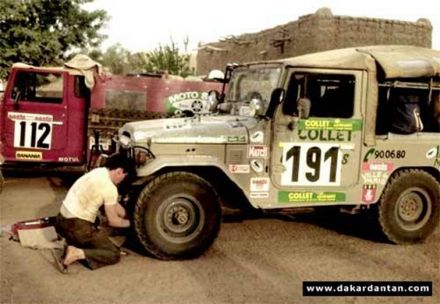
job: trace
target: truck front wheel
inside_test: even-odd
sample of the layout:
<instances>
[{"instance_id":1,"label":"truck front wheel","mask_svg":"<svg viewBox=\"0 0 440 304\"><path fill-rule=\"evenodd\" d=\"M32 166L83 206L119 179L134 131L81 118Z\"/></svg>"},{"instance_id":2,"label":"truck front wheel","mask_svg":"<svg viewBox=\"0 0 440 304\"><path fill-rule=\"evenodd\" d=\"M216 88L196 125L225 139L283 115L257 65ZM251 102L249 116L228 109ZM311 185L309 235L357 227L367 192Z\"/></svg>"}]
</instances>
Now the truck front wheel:
<instances>
[{"instance_id":1,"label":"truck front wheel","mask_svg":"<svg viewBox=\"0 0 440 304\"><path fill-rule=\"evenodd\" d=\"M218 196L210 184L199 176L186 172L172 172L157 177L147 184L140 194L134 210L134 226L138 240L147 251L157 258L165 260L194 258L206 251L218 235L221 219L221 210Z\"/></svg>"},{"instance_id":2,"label":"truck front wheel","mask_svg":"<svg viewBox=\"0 0 440 304\"><path fill-rule=\"evenodd\" d=\"M432 233L439 223L440 211L440 186L433 176L424 171L412 169L399 172L393 176L387 185L380 200L379 211L379 220L382 230L389 240L398 244L408 244L422 242Z\"/></svg>"}]
</instances>

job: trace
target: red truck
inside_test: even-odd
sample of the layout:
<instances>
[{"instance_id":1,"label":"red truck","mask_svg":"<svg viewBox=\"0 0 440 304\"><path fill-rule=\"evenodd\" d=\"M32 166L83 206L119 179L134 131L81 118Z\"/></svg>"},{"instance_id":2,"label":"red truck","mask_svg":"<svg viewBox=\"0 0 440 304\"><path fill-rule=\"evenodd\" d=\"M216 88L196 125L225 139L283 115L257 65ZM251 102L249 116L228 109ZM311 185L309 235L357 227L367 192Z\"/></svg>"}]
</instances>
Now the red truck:
<instances>
[{"instance_id":1,"label":"red truck","mask_svg":"<svg viewBox=\"0 0 440 304\"><path fill-rule=\"evenodd\" d=\"M91 163L95 151L100 152L112 152L112 137L120 126L129 121L166 117L184 112L203 113L207 110L206 103L208 91L220 89L221 83L213 81L191 81L165 75L119 76L106 76L101 73L100 65L83 57L79 65L67 64L62 67L37 67L21 64L14 64L10 72L6 87L0 103L0 164L2 168L29 168L37 166L47 168L61 167L65 169L85 170ZM2 179L0 169L0 185Z\"/></svg>"}]
</instances>

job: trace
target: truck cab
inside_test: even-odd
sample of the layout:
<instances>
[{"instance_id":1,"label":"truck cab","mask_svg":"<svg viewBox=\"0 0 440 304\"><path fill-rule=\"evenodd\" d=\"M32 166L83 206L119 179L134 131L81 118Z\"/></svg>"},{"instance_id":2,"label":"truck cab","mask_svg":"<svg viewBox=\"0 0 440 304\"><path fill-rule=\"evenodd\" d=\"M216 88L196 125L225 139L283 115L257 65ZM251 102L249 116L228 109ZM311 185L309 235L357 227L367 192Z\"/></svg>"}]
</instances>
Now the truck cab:
<instances>
[{"instance_id":1,"label":"truck cab","mask_svg":"<svg viewBox=\"0 0 440 304\"><path fill-rule=\"evenodd\" d=\"M353 212L364 209L375 209L384 235L391 241L398 244L418 243L427 238L438 225L440 212L439 175L439 125L437 108L440 89L438 51L410 46L375 46L330 51L286 59L240 65L232 68L227 92L210 94L212 105L217 104L217 112L208 116L127 123L119 131L119 144L122 150L138 160L138 178L132 187L139 189L133 200L133 218L137 237L146 250L161 259L190 258L202 254L213 242L219 232L222 204L266 210L281 210L308 207L320 208L331 206L348 209Z\"/></svg>"},{"instance_id":2,"label":"truck cab","mask_svg":"<svg viewBox=\"0 0 440 304\"><path fill-rule=\"evenodd\" d=\"M103 73L101 65L84 55L78 55L61 67L39 67L18 63L13 65L9 75L8 84L0 101L0 162L1 168L27 169L36 168L50 169L55 168L67 171L85 171L92 166L100 153L111 153L116 150L112 139L123 124L130 121L160 118L195 113L202 115L207 113L206 100L208 90L221 88L222 84L214 81L188 80L172 75L137 75L133 76L111 75ZM3 180L0 169L0 186Z\"/></svg>"},{"instance_id":3,"label":"truck cab","mask_svg":"<svg viewBox=\"0 0 440 304\"><path fill-rule=\"evenodd\" d=\"M12 69L8 81L8 85L0 105L0 133L1 153L6 163L14 164L21 163L42 163L47 165L63 163L74 165L80 165L84 163L86 157L85 152L86 125L87 111L89 104L89 94L84 82L84 77L78 73L74 73L62 68L40 68L17 64Z\"/></svg>"}]
</instances>

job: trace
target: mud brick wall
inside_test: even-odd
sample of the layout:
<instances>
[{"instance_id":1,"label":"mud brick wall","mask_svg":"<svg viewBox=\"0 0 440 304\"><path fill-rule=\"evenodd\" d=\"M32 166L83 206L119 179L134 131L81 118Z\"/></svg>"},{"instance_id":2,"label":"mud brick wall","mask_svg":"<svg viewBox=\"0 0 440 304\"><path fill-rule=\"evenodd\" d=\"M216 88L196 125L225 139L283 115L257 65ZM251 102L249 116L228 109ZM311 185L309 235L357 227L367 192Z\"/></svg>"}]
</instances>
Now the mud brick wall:
<instances>
[{"instance_id":1,"label":"mud brick wall","mask_svg":"<svg viewBox=\"0 0 440 304\"><path fill-rule=\"evenodd\" d=\"M360 18L345 16L334 16L329 8L321 8L315 14L305 15L295 21L256 33L245 34L238 36L232 36L217 42L200 45L197 54L197 74L206 75L211 69L218 69L223 70L227 63L239 63L262 60L286 58L314 52L347 47L384 44L398 44L431 47L432 43L432 26L429 20L422 18L415 22L411 22L372 18Z\"/></svg>"}]
</instances>

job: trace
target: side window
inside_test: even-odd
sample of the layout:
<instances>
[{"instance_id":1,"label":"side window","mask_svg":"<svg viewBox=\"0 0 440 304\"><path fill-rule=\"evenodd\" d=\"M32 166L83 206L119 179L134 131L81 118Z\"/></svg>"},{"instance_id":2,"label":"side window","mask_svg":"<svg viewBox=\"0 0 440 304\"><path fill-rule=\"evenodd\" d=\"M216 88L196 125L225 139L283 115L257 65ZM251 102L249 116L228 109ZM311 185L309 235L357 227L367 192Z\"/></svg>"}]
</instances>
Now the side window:
<instances>
[{"instance_id":1,"label":"side window","mask_svg":"<svg viewBox=\"0 0 440 304\"><path fill-rule=\"evenodd\" d=\"M35 102L54 103L61 103L63 95L63 78L61 74L53 73L31 72L19 72L15 79L12 95L12 98L21 101Z\"/></svg>"},{"instance_id":2,"label":"side window","mask_svg":"<svg viewBox=\"0 0 440 304\"><path fill-rule=\"evenodd\" d=\"M392 83L384 83L379 85L378 107L376 121L376 135L383 135L388 133L407 134L411 134L417 132L440 132L440 94L438 87L434 87L430 93L428 84L419 82L409 83L411 82L396 82Z\"/></svg>"},{"instance_id":3,"label":"side window","mask_svg":"<svg viewBox=\"0 0 440 304\"><path fill-rule=\"evenodd\" d=\"M353 116L354 110L354 100L355 78L353 75L319 74L296 73L291 76L283 109L284 114L293 115L297 115L297 103L298 99L303 98L309 99L311 103L310 116L317 117L327 117L348 118Z\"/></svg>"},{"instance_id":4,"label":"side window","mask_svg":"<svg viewBox=\"0 0 440 304\"><path fill-rule=\"evenodd\" d=\"M74 93L75 97L82 98L88 98L90 94L90 91L85 84L85 80L84 76L75 76L74 79Z\"/></svg>"}]
</instances>

